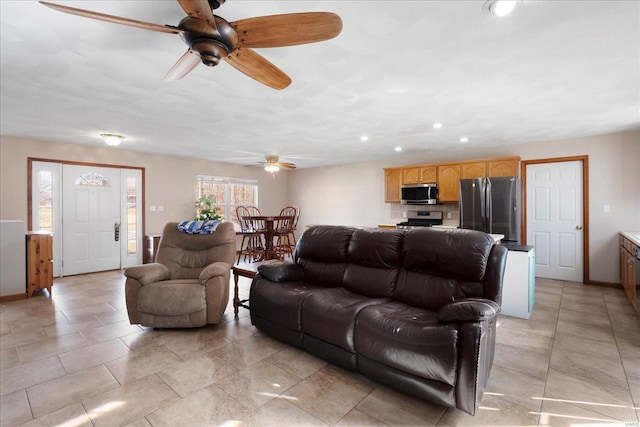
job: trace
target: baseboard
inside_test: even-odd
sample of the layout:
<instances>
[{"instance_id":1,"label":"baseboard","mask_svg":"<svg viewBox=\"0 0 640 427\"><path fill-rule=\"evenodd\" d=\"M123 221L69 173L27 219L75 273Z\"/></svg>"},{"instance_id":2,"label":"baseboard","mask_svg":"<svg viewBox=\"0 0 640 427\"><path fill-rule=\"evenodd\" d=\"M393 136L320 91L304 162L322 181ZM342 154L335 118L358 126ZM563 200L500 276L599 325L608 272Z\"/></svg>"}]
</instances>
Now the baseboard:
<instances>
[{"instance_id":1,"label":"baseboard","mask_svg":"<svg viewBox=\"0 0 640 427\"><path fill-rule=\"evenodd\" d=\"M23 299L27 299L27 296L26 291L25 293L17 294L10 295L0 296L0 303L4 303L8 302L21 300Z\"/></svg>"},{"instance_id":2,"label":"baseboard","mask_svg":"<svg viewBox=\"0 0 640 427\"><path fill-rule=\"evenodd\" d=\"M621 283L610 282L594 281L589 280L583 284L587 285L603 287L614 288L618 288L622 289L623 288Z\"/></svg>"}]
</instances>

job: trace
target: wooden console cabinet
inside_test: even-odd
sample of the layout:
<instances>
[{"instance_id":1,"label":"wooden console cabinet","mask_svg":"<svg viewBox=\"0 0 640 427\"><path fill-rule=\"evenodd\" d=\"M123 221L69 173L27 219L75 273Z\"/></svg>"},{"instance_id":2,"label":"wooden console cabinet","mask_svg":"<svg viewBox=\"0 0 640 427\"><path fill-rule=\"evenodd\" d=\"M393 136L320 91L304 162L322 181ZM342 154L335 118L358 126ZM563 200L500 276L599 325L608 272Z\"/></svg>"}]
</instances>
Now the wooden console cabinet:
<instances>
[{"instance_id":1,"label":"wooden console cabinet","mask_svg":"<svg viewBox=\"0 0 640 427\"><path fill-rule=\"evenodd\" d=\"M34 291L40 289L47 289L50 295L53 282L53 238L52 233L36 231L31 231L26 233L26 258L27 288L27 296L31 297Z\"/></svg>"},{"instance_id":2,"label":"wooden console cabinet","mask_svg":"<svg viewBox=\"0 0 640 427\"><path fill-rule=\"evenodd\" d=\"M161 237L161 235L148 235L144 237L144 245L143 262L144 264L151 263L155 262L155 257Z\"/></svg>"}]
</instances>

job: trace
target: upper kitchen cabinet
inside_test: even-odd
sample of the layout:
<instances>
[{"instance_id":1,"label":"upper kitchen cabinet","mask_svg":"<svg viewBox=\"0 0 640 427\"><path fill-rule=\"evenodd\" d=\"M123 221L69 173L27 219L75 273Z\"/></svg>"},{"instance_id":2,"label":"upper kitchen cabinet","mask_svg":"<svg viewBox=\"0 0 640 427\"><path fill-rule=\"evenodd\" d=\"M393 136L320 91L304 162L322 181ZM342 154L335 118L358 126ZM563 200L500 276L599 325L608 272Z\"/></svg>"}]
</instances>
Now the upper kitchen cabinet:
<instances>
[{"instance_id":1,"label":"upper kitchen cabinet","mask_svg":"<svg viewBox=\"0 0 640 427\"><path fill-rule=\"evenodd\" d=\"M420 183L424 183L426 184L433 183L437 183L437 166L421 166L420 169Z\"/></svg>"},{"instance_id":2,"label":"upper kitchen cabinet","mask_svg":"<svg viewBox=\"0 0 640 427\"><path fill-rule=\"evenodd\" d=\"M402 170L402 185L418 184L420 181L420 167L409 167L411 168L406 168Z\"/></svg>"},{"instance_id":3,"label":"upper kitchen cabinet","mask_svg":"<svg viewBox=\"0 0 640 427\"><path fill-rule=\"evenodd\" d=\"M472 178L482 178L487 176L487 162L483 161L477 162L470 162L461 164L461 179Z\"/></svg>"},{"instance_id":4,"label":"upper kitchen cabinet","mask_svg":"<svg viewBox=\"0 0 640 427\"><path fill-rule=\"evenodd\" d=\"M520 158L518 157L512 157L508 158L491 160L487 161L487 177L497 177L518 176L518 169Z\"/></svg>"},{"instance_id":5,"label":"upper kitchen cabinet","mask_svg":"<svg viewBox=\"0 0 640 427\"><path fill-rule=\"evenodd\" d=\"M437 166L438 182L437 180L438 188L438 201L442 203L457 203L459 198L458 196L459 190L459 182L461 174L461 164L445 164Z\"/></svg>"},{"instance_id":6,"label":"upper kitchen cabinet","mask_svg":"<svg viewBox=\"0 0 640 427\"><path fill-rule=\"evenodd\" d=\"M385 202L390 203L400 203L401 199L401 192L400 192L403 170L401 169L385 169Z\"/></svg>"}]
</instances>

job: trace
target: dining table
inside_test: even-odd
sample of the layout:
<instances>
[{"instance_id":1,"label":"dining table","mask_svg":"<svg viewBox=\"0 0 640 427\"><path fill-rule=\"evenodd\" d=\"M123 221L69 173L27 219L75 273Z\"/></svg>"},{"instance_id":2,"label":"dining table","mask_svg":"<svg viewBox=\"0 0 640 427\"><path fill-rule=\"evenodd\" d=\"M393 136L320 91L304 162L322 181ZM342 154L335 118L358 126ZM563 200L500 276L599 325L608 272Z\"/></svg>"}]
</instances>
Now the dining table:
<instances>
[{"instance_id":1,"label":"dining table","mask_svg":"<svg viewBox=\"0 0 640 427\"><path fill-rule=\"evenodd\" d=\"M274 249L273 241L275 228L274 229L274 224L279 220L283 220L289 217L277 215L263 215L253 216L253 215L249 218L253 221L264 221L265 225L265 251L264 260L278 259L278 257Z\"/></svg>"}]
</instances>

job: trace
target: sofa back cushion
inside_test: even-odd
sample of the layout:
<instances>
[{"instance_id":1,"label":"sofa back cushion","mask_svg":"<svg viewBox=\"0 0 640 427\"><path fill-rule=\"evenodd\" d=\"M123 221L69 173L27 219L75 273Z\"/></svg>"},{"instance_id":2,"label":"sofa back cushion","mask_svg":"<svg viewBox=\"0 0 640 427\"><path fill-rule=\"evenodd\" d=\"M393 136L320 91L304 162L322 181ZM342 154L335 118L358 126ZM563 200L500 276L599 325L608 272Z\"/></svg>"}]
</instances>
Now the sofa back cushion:
<instances>
[{"instance_id":1,"label":"sofa back cushion","mask_svg":"<svg viewBox=\"0 0 640 427\"><path fill-rule=\"evenodd\" d=\"M400 265L402 239L404 232L400 230L359 229L354 232L349 244L347 252L347 264L343 282L343 286L354 293L375 298L390 297L393 293Z\"/></svg>"},{"instance_id":2,"label":"sofa back cushion","mask_svg":"<svg viewBox=\"0 0 640 427\"><path fill-rule=\"evenodd\" d=\"M312 226L307 229L297 242L295 253L295 262L301 266L305 275L305 281L317 286L330 287L341 287L346 266L348 245L356 228L341 226Z\"/></svg>"},{"instance_id":3,"label":"sofa back cushion","mask_svg":"<svg viewBox=\"0 0 640 427\"><path fill-rule=\"evenodd\" d=\"M440 230L428 228L408 230L404 237L402 247L402 266L393 296L396 299L407 304L435 311L448 302L465 297L484 297L484 281L490 252L495 243L492 237L484 233L471 230Z\"/></svg>"}]
</instances>

